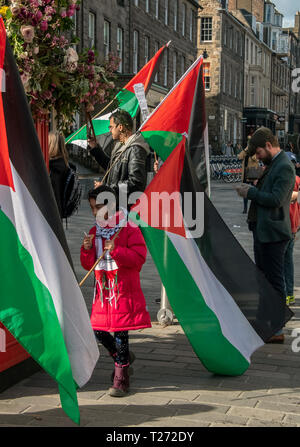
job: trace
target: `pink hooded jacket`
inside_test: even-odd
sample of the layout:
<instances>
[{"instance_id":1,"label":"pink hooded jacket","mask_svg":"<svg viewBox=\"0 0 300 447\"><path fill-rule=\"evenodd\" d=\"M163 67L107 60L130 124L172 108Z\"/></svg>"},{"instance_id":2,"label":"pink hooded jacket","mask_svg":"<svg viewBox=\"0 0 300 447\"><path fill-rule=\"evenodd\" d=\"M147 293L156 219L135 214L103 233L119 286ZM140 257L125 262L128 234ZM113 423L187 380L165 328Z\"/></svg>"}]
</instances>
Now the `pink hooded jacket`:
<instances>
[{"instance_id":1,"label":"pink hooded jacket","mask_svg":"<svg viewBox=\"0 0 300 447\"><path fill-rule=\"evenodd\" d=\"M115 245L113 250L109 251L111 256L118 266L114 299L108 300L108 293L101 285L101 271L95 271L96 280L95 289L95 294L91 316L91 323L94 330L101 330L111 332L115 332L127 330L134 330L151 327L151 321L150 316L147 310L145 299L141 287L139 273L146 259L147 249L143 237L139 228L131 223L122 228L122 229L114 241ZM87 270L91 269L97 259L95 242L96 234L96 226L93 226L88 234L94 234L92 249L86 250L82 245L80 258L82 266ZM104 248L104 240L102 239L103 246Z\"/></svg>"}]
</instances>

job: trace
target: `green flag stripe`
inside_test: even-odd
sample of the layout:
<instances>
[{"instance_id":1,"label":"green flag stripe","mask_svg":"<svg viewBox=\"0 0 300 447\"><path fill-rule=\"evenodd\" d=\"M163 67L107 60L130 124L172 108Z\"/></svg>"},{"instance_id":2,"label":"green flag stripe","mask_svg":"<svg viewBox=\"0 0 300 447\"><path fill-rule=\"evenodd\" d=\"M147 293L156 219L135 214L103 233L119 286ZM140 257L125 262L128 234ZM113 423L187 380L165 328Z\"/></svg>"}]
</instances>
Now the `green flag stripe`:
<instances>
[{"instance_id":1,"label":"green flag stripe","mask_svg":"<svg viewBox=\"0 0 300 447\"><path fill-rule=\"evenodd\" d=\"M0 254L1 273L0 290L0 320L24 348L41 366L51 376L59 383L60 390L64 391L61 396L62 406L64 410L74 422L79 423L79 412L76 391L76 385L73 379L70 363L63 336L51 296L48 290L36 276L32 258L30 254L21 243L13 225L4 213L0 210L0 225L1 229L0 238L1 249Z\"/></svg>"},{"instance_id":2,"label":"green flag stripe","mask_svg":"<svg viewBox=\"0 0 300 447\"><path fill-rule=\"evenodd\" d=\"M142 135L151 147L159 156L164 162L182 139L182 135L178 133L174 132L162 131L141 131Z\"/></svg>"},{"instance_id":3,"label":"green flag stripe","mask_svg":"<svg viewBox=\"0 0 300 447\"><path fill-rule=\"evenodd\" d=\"M186 266L180 257L176 249L170 240L166 232L147 226L131 213L131 218L140 226L148 248L159 272L163 284L164 284L170 304L193 348L197 356L208 370L214 373L229 375L241 375L248 369L249 363L245 358L224 336L221 329L220 323L216 315L207 305L204 298ZM164 257L161 256L161 250L164 246Z\"/></svg>"},{"instance_id":4,"label":"green flag stripe","mask_svg":"<svg viewBox=\"0 0 300 447\"><path fill-rule=\"evenodd\" d=\"M136 115L139 105L136 96L131 92L123 89L123 90L119 92L116 96L119 102L119 108L126 111L133 117ZM109 120L98 118L92 121L96 136L102 135L104 133L109 132ZM84 128L79 132L74 132L72 136L69 136L66 140L69 144L77 142L78 140L82 140L87 141L87 130L85 125Z\"/></svg>"},{"instance_id":5,"label":"green flag stripe","mask_svg":"<svg viewBox=\"0 0 300 447\"><path fill-rule=\"evenodd\" d=\"M126 111L133 117L136 115L139 106L138 101L134 93L131 92L125 89L123 89L117 94L117 98L119 102L119 108Z\"/></svg>"}]
</instances>

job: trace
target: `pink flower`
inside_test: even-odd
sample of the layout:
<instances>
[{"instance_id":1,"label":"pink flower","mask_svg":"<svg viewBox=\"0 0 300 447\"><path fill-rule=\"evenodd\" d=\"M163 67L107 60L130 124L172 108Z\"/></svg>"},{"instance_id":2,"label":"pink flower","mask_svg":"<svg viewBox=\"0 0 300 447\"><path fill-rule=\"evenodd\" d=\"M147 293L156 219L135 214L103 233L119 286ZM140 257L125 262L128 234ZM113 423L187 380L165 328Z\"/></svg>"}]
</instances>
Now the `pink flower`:
<instances>
[{"instance_id":1,"label":"pink flower","mask_svg":"<svg viewBox=\"0 0 300 447\"><path fill-rule=\"evenodd\" d=\"M66 8L62 8L60 14L62 18L65 18L67 15Z\"/></svg>"},{"instance_id":2,"label":"pink flower","mask_svg":"<svg viewBox=\"0 0 300 447\"><path fill-rule=\"evenodd\" d=\"M25 42L28 43L32 43L33 39L35 35L34 28L30 25L23 25L22 27L21 25L21 30L20 30Z\"/></svg>"},{"instance_id":3,"label":"pink flower","mask_svg":"<svg viewBox=\"0 0 300 447\"><path fill-rule=\"evenodd\" d=\"M43 32L47 30L48 29L48 25L47 21L43 20L40 24L40 28L42 32L43 30Z\"/></svg>"}]
</instances>

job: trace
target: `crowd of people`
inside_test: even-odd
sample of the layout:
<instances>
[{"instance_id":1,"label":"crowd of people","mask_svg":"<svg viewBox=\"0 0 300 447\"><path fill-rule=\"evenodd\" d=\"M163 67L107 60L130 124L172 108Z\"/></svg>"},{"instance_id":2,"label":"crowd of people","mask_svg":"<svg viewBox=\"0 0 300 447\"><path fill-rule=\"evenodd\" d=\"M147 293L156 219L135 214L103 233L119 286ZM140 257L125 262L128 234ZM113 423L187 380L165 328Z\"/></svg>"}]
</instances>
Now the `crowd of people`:
<instances>
[{"instance_id":1,"label":"crowd of people","mask_svg":"<svg viewBox=\"0 0 300 447\"><path fill-rule=\"evenodd\" d=\"M149 146L140 134L133 133L133 120L127 112L119 110L110 116L110 137L108 142L101 137L97 141L93 137L88 140L88 151L106 171L103 179L95 182L94 187L88 194L88 200L96 223L85 236L82 242L80 258L83 268L90 271L97 259L102 258L94 270L95 278L95 289L91 317L91 323L97 339L108 351L114 362L114 369L111 375L112 385L109 390L110 396L121 397L127 394L129 389L129 377L135 357L129 346L128 331L151 327L151 322L140 283L139 275L146 258L147 248L140 229L133 225L126 225L129 210L121 204L122 196L144 191L147 180L147 160L150 150ZM299 224L299 207L297 199L300 182L300 177L296 176L295 169L299 167L292 147L286 152L281 150L278 140L268 128L259 128L248 140L246 149L239 147L238 156L243 166L242 183L235 189L244 202L244 214L248 212L247 221L253 236L255 263L280 295L282 303L280 319L282 324L278 331L268 342L272 343L284 343L283 331L285 304L291 305L295 302L294 291L293 250ZM50 133L49 140L50 176L59 211L61 211L61 197L63 189L63 180L68 164L68 158L64 143L63 136L58 133ZM229 156L235 155L231 144L227 144L224 153ZM114 198L112 203L107 198L107 193ZM153 171L159 170L157 160ZM252 202L248 211L248 201Z\"/></svg>"}]
</instances>

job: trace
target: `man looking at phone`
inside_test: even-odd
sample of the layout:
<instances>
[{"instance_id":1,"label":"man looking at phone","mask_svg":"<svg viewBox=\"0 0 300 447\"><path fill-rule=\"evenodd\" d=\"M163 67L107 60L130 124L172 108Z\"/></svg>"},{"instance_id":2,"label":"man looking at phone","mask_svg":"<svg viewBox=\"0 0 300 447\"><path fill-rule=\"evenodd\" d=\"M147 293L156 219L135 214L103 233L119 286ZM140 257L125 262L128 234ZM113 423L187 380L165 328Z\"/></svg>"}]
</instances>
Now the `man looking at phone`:
<instances>
[{"instance_id":1,"label":"man looking at phone","mask_svg":"<svg viewBox=\"0 0 300 447\"><path fill-rule=\"evenodd\" d=\"M284 322L285 302L286 298L284 276L284 257L287 246L292 236L289 212L290 202L295 180L295 170L285 153L281 151L277 137L273 135L270 129L261 126L253 135L248 144L249 156L256 154L257 159L263 162L266 167L256 186L252 186L248 184L242 184L236 188L240 196L251 200L248 218L249 229L253 232L255 262L258 268L262 270L268 280L278 292L282 298L280 321L282 321L282 328L268 341L272 343L284 343L284 336L282 329Z\"/></svg>"}]
</instances>

